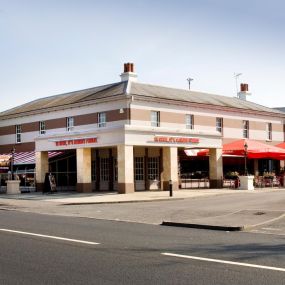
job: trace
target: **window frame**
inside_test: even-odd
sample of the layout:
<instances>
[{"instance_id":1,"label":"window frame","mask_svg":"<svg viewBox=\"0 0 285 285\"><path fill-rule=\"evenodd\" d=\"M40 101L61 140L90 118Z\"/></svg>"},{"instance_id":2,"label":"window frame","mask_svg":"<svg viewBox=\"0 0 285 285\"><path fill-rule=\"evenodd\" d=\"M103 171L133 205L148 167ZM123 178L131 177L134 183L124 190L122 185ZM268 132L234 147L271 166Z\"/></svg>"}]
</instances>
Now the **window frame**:
<instances>
[{"instance_id":1,"label":"window frame","mask_svg":"<svg viewBox=\"0 0 285 285\"><path fill-rule=\"evenodd\" d=\"M98 121L98 126L99 128L106 127L106 112L99 112L97 117Z\"/></svg>"},{"instance_id":2,"label":"window frame","mask_svg":"<svg viewBox=\"0 0 285 285\"><path fill-rule=\"evenodd\" d=\"M243 120L243 138L249 138L249 120Z\"/></svg>"},{"instance_id":3,"label":"window frame","mask_svg":"<svg viewBox=\"0 0 285 285\"><path fill-rule=\"evenodd\" d=\"M186 129L190 129L193 130L194 128L194 115L192 114L186 114L185 117L185 123Z\"/></svg>"},{"instance_id":4,"label":"window frame","mask_svg":"<svg viewBox=\"0 0 285 285\"><path fill-rule=\"evenodd\" d=\"M223 118L221 117L216 117L216 131L217 131L221 134L223 135Z\"/></svg>"},{"instance_id":5,"label":"window frame","mask_svg":"<svg viewBox=\"0 0 285 285\"><path fill-rule=\"evenodd\" d=\"M39 134L41 135L46 134L46 128L45 121L39 121Z\"/></svg>"},{"instance_id":6,"label":"window frame","mask_svg":"<svg viewBox=\"0 0 285 285\"><path fill-rule=\"evenodd\" d=\"M151 126L154 127L160 127L160 111L151 111L150 120L151 118Z\"/></svg>"},{"instance_id":7,"label":"window frame","mask_svg":"<svg viewBox=\"0 0 285 285\"><path fill-rule=\"evenodd\" d=\"M66 119L66 130L69 132L73 130L74 128L74 117L72 116L68 117Z\"/></svg>"},{"instance_id":8,"label":"window frame","mask_svg":"<svg viewBox=\"0 0 285 285\"><path fill-rule=\"evenodd\" d=\"M272 124L273 123L269 122L267 123L266 124L266 140L268 141L272 141Z\"/></svg>"},{"instance_id":9,"label":"window frame","mask_svg":"<svg viewBox=\"0 0 285 285\"><path fill-rule=\"evenodd\" d=\"M17 144L22 142L21 136L22 132L22 127L20 123L19 125L15 125L15 136L16 142Z\"/></svg>"}]
</instances>

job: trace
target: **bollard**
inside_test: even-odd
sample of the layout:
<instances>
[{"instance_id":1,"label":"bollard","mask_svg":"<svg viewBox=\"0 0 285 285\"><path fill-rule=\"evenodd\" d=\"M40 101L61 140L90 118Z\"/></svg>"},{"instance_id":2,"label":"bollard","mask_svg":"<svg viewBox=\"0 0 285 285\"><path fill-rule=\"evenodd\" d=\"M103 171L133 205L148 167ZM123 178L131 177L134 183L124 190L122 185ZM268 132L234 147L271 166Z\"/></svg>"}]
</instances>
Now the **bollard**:
<instances>
[{"instance_id":1,"label":"bollard","mask_svg":"<svg viewBox=\"0 0 285 285\"><path fill-rule=\"evenodd\" d=\"M172 180L169 180L169 196L172 197L173 195L173 187Z\"/></svg>"}]
</instances>

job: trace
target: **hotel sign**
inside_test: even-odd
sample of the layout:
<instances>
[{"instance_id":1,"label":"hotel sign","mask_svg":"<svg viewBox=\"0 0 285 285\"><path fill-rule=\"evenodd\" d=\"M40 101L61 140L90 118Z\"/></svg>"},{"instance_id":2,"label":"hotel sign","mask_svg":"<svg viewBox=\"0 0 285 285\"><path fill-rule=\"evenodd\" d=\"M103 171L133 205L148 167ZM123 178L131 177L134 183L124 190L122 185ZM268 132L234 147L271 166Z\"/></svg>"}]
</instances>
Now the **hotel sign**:
<instances>
[{"instance_id":1,"label":"hotel sign","mask_svg":"<svg viewBox=\"0 0 285 285\"><path fill-rule=\"evenodd\" d=\"M63 140L55 141L56 146L64 146L75 145L90 144L97 143L97 138L95 137L91 138L81 138L71 139L67 139Z\"/></svg>"},{"instance_id":2,"label":"hotel sign","mask_svg":"<svg viewBox=\"0 0 285 285\"><path fill-rule=\"evenodd\" d=\"M155 142L170 143L199 143L199 138L180 137L170 136L155 136L154 139Z\"/></svg>"}]
</instances>

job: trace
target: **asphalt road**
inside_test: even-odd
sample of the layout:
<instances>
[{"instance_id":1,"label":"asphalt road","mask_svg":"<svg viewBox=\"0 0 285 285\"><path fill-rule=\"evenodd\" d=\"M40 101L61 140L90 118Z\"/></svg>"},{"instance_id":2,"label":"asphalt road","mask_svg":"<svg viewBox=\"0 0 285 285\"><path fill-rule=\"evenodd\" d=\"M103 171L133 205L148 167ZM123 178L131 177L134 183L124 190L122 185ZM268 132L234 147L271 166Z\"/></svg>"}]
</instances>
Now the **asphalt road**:
<instances>
[{"instance_id":1,"label":"asphalt road","mask_svg":"<svg viewBox=\"0 0 285 285\"><path fill-rule=\"evenodd\" d=\"M0 226L0 284L220 284L268 284L272 285L285 284L285 236L264 234L233 232L221 232L181 228L176 228L153 225L100 220L84 218L42 215L12 211L1 211ZM58 237L74 240L63 240ZM95 244L86 244L91 241ZM41 234L36 236L30 234Z\"/></svg>"}]
</instances>

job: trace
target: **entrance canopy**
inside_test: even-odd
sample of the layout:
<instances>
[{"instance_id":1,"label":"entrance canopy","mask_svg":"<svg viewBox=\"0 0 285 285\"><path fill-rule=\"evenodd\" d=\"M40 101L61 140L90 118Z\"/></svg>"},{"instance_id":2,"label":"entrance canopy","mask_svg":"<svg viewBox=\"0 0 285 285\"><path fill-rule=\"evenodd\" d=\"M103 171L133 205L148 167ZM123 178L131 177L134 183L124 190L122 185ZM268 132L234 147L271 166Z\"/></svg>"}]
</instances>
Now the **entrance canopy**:
<instances>
[{"instance_id":1,"label":"entrance canopy","mask_svg":"<svg viewBox=\"0 0 285 285\"><path fill-rule=\"evenodd\" d=\"M240 140L234 141L230 143L226 144L223 145L223 155L245 156L245 145L247 145L247 157L252 159L257 158L265 158L276 159L280 160L285 159L285 149L280 148L280 147L268 145L257 141L246 139L242 139ZM204 150L197 153L198 156L208 155L209 154L209 150Z\"/></svg>"}]
</instances>

